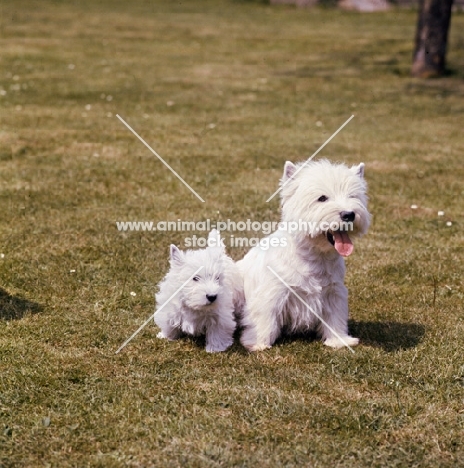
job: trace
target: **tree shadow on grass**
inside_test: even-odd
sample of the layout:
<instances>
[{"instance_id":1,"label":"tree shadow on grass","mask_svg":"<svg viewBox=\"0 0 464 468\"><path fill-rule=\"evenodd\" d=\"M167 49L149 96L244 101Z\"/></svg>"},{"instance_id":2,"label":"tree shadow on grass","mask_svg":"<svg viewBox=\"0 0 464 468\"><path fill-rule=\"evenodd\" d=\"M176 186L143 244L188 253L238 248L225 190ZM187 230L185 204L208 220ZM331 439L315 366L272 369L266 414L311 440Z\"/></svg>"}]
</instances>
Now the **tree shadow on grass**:
<instances>
[{"instance_id":1,"label":"tree shadow on grass","mask_svg":"<svg viewBox=\"0 0 464 468\"><path fill-rule=\"evenodd\" d=\"M21 319L28 314L35 314L41 312L43 308L40 304L15 296L11 295L6 291L0 287L0 320L10 321L11 320L17 320Z\"/></svg>"},{"instance_id":2,"label":"tree shadow on grass","mask_svg":"<svg viewBox=\"0 0 464 468\"><path fill-rule=\"evenodd\" d=\"M425 326L414 323L386 322L374 322L354 321L350 320L349 325L350 335L360 338L361 343L369 346L380 347L388 352L392 352L404 349L412 348L418 345L422 339L425 333Z\"/></svg>"}]
</instances>

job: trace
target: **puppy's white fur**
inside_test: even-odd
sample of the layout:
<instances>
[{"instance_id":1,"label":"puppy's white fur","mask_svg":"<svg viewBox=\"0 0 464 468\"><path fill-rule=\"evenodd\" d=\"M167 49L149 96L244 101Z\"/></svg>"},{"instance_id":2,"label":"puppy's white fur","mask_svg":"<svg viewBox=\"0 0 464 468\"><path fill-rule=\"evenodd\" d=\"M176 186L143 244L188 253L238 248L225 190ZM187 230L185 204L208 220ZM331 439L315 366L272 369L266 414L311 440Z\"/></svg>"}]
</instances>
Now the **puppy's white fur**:
<instances>
[{"instance_id":1,"label":"puppy's white fur","mask_svg":"<svg viewBox=\"0 0 464 468\"><path fill-rule=\"evenodd\" d=\"M159 285L159 291L156 295L156 301L158 309L154 316L155 323L162 329L157 337L176 340L184 334L193 336L206 335L206 352L219 352L225 350L233 344L233 336L236 326L235 314L239 314L243 298L243 291L242 280L237 267L231 258L227 256L219 235L218 231L212 230L209 235L207 248L195 251L189 250L182 252L172 244L170 248L170 269L166 276ZM188 280L187 284L170 300L175 291ZM203 267L193 278L189 279L199 267Z\"/></svg>"},{"instance_id":2,"label":"puppy's white fur","mask_svg":"<svg viewBox=\"0 0 464 468\"><path fill-rule=\"evenodd\" d=\"M291 232L279 230L268 236L280 238L279 247L271 247L266 250L256 246L238 264L244 280L244 290L246 303L241 324L244 328L240 341L250 352L270 348L283 331L292 333L316 330L326 345L335 348L358 345L358 339L348 335L348 292L344 285L345 265L341 255L348 256L353 249L350 238L364 234L368 229L370 218L367 207L366 183L364 179L364 164L350 168L342 164L332 164L325 160L296 165L289 162L285 163L281 194L282 222L304 221L320 227L321 223L341 222L342 213L354 213L353 230L349 232L313 229L308 232L301 231ZM267 267L272 268L298 295L307 305L303 304ZM287 246L282 248L282 238L286 239ZM316 317L320 316L327 325Z\"/></svg>"}]
</instances>

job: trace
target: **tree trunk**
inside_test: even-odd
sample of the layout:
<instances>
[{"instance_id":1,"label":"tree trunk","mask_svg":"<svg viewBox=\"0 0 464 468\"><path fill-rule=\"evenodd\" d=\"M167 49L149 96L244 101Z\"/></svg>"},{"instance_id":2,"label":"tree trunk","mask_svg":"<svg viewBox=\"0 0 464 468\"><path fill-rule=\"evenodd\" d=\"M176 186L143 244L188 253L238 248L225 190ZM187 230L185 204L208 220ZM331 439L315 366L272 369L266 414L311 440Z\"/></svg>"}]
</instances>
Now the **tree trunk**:
<instances>
[{"instance_id":1,"label":"tree trunk","mask_svg":"<svg viewBox=\"0 0 464 468\"><path fill-rule=\"evenodd\" d=\"M447 46L448 32L450 24L453 0L420 0L419 7L419 12L415 42L415 49L412 70L412 75L418 77L425 78L442 75L445 70L445 59Z\"/></svg>"}]
</instances>

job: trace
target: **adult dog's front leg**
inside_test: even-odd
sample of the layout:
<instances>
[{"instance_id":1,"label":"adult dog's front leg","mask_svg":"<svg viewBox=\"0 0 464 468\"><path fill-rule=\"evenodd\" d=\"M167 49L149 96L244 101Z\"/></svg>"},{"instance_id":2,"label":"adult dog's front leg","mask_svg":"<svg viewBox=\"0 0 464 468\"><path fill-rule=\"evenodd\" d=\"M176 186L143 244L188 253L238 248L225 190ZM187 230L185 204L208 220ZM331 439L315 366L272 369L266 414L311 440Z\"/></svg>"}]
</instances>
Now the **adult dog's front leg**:
<instances>
[{"instance_id":1,"label":"adult dog's front leg","mask_svg":"<svg viewBox=\"0 0 464 468\"><path fill-rule=\"evenodd\" d=\"M321 322L319 328L325 345L336 349L344 347L349 347L356 346L359 342L359 338L351 337L348 333L348 292L346 288L343 284L336 284L323 293L323 312L322 317L325 323Z\"/></svg>"}]
</instances>

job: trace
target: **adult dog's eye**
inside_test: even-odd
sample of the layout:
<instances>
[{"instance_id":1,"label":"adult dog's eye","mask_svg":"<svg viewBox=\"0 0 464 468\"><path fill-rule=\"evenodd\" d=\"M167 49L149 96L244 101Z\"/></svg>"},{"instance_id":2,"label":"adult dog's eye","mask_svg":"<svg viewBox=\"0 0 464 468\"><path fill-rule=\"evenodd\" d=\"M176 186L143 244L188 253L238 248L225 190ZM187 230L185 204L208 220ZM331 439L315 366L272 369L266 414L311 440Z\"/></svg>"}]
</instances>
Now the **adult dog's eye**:
<instances>
[{"instance_id":1,"label":"adult dog's eye","mask_svg":"<svg viewBox=\"0 0 464 468\"><path fill-rule=\"evenodd\" d=\"M328 197L324 195L322 195L322 196L318 198L319 203L320 202L324 202L328 200Z\"/></svg>"},{"instance_id":2,"label":"adult dog's eye","mask_svg":"<svg viewBox=\"0 0 464 468\"><path fill-rule=\"evenodd\" d=\"M197 276L195 276L194 278L193 276L193 281L197 281L196 282L200 280L201 279Z\"/></svg>"}]
</instances>

